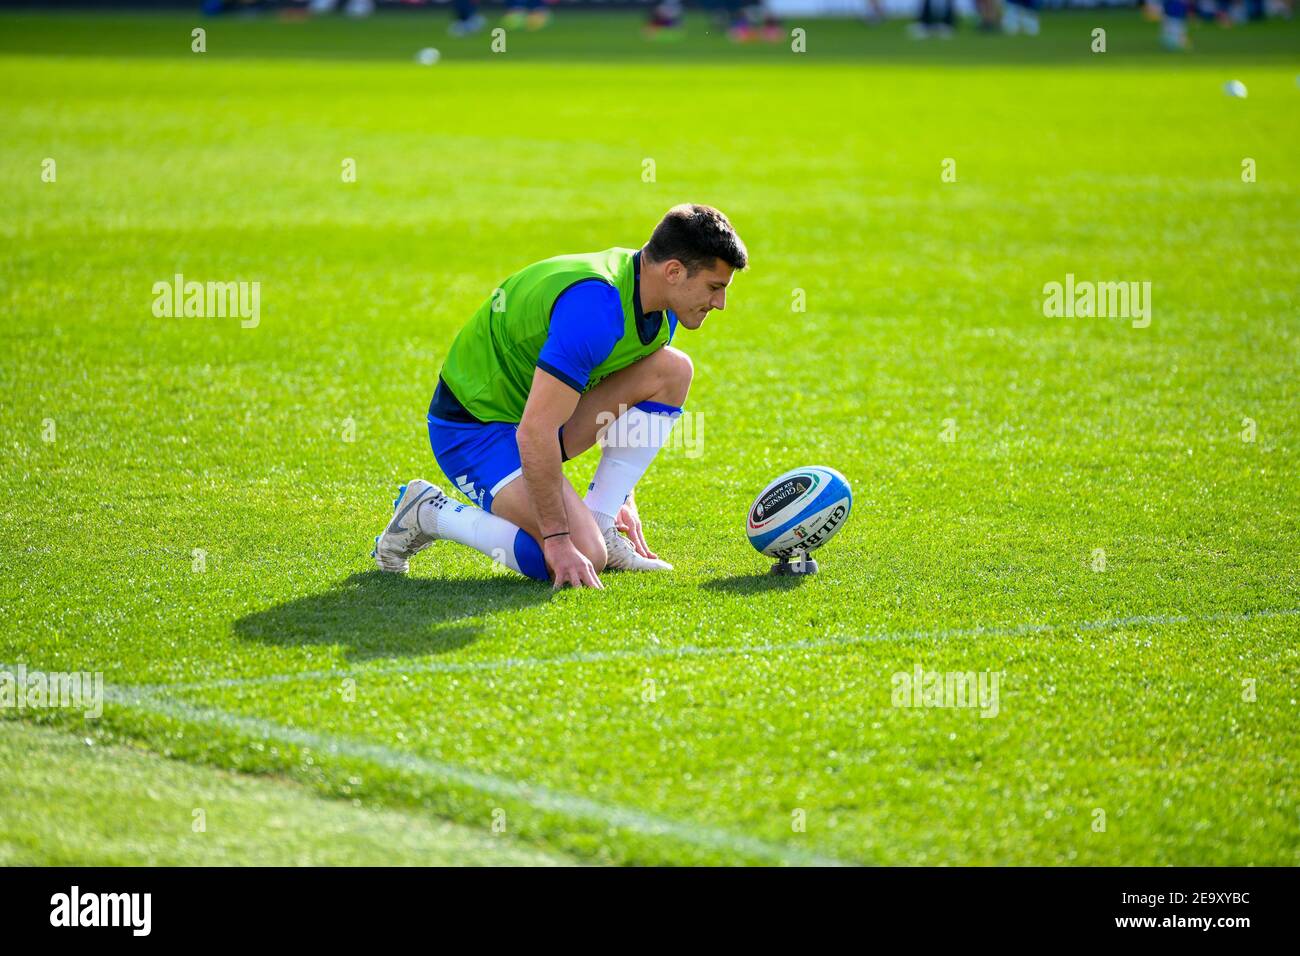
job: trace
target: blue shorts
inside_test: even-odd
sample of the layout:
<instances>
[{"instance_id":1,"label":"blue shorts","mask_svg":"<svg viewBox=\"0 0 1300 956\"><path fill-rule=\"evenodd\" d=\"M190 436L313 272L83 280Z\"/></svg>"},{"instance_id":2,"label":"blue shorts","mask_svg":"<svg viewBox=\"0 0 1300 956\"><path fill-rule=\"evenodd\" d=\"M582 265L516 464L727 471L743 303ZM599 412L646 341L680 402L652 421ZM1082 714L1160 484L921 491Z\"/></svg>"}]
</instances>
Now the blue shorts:
<instances>
[{"instance_id":1,"label":"blue shorts","mask_svg":"<svg viewBox=\"0 0 1300 956\"><path fill-rule=\"evenodd\" d=\"M494 495L523 473L516 437L517 425L509 423L456 422L437 418L431 415L427 418L432 452L440 468L456 488L484 510L490 511Z\"/></svg>"}]
</instances>

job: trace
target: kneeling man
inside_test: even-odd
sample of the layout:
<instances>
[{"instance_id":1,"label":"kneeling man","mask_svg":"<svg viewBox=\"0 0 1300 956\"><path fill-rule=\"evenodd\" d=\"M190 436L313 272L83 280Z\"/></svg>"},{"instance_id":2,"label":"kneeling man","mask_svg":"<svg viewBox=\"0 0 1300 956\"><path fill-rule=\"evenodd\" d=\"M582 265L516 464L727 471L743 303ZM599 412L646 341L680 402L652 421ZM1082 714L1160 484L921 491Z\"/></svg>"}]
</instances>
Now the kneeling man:
<instances>
[{"instance_id":1,"label":"kneeling man","mask_svg":"<svg viewBox=\"0 0 1300 956\"><path fill-rule=\"evenodd\" d=\"M373 555L382 570L405 574L410 558L440 538L465 544L532 578L564 586L603 587L598 576L602 570L672 570L646 544L633 492L680 416L694 371L688 356L670 345L678 326L698 330L711 310L725 308L726 291L735 271L747 267L747 250L724 214L708 206L685 203L669 210L643 247L555 257L526 267L503 282L457 335L445 361L427 416L432 451L442 472L478 507L458 503L428 482L416 478L400 489L393 517L377 540ZM584 499L563 475L562 462L586 452L600 440L602 456Z\"/></svg>"}]
</instances>

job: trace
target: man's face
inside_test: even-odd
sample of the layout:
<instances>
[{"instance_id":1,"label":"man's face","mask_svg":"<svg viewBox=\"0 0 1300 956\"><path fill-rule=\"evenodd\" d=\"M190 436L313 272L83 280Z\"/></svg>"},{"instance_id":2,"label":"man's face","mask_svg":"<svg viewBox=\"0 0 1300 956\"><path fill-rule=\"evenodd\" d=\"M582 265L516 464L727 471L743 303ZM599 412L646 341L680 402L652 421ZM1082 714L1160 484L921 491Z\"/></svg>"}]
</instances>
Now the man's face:
<instances>
[{"instance_id":1,"label":"man's face","mask_svg":"<svg viewBox=\"0 0 1300 956\"><path fill-rule=\"evenodd\" d=\"M688 329L694 330L701 326L709 312L714 309L721 310L725 308L727 289L735 270L721 259L715 259L710 267L698 269L694 274L688 276L685 266L675 260L669 262L666 271L669 307L677 316L680 323Z\"/></svg>"}]
</instances>

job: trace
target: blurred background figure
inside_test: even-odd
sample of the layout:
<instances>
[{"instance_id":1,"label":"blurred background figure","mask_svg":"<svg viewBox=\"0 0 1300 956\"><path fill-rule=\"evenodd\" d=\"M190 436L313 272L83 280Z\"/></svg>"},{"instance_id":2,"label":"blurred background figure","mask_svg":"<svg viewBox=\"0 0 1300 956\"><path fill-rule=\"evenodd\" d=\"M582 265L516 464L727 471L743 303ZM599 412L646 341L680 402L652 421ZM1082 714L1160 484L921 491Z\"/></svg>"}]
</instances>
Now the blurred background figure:
<instances>
[{"instance_id":1,"label":"blurred background figure","mask_svg":"<svg viewBox=\"0 0 1300 956\"><path fill-rule=\"evenodd\" d=\"M955 0L922 0L918 19L908 27L910 35L918 40L931 36L950 37L954 31L955 13Z\"/></svg>"},{"instance_id":2,"label":"blurred background figure","mask_svg":"<svg viewBox=\"0 0 1300 956\"><path fill-rule=\"evenodd\" d=\"M737 42L750 42L760 39L775 43L783 38L780 22L764 1L757 3L747 3L743 0L727 0L725 6L728 12L728 27L727 32L730 39Z\"/></svg>"},{"instance_id":3,"label":"blurred background figure","mask_svg":"<svg viewBox=\"0 0 1300 956\"><path fill-rule=\"evenodd\" d=\"M1001 17L1001 12L998 0L976 0L976 9L979 20L978 29L982 32L1000 32L1002 28Z\"/></svg>"},{"instance_id":4,"label":"blurred background figure","mask_svg":"<svg viewBox=\"0 0 1300 956\"><path fill-rule=\"evenodd\" d=\"M1008 34L1017 34L1022 33L1032 36L1039 35L1040 27L1036 7L1039 0L1005 0L1003 14L1003 30Z\"/></svg>"},{"instance_id":5,"label":"blurred background figure","mask_svg":"<svg viewBox=\"0 0 1300 956\"><path fill-rule=\"evenodd\" d=\"M665 0L653 6L645 28L645 35L651 39L662 39L666 40L677 39L684 35L683 20L683 7L680 0Z\"/></svg>"},{"instance_id":6,"label":"blurred background figure","mask_svg":"<svg viewBox=\"0 0 1300 956\"><path fill-rule=\"evenodd\" d=\"M871 25L877 24L882 22L886 19L886 15L882 5L882 0L867 0L867 9L863 16L864 22Z\"/></svg>"},{"instance_id":7,"label":"blurred background figure","mask_svg":"<svg viewBox=\"0 0 1300 956\"><path fill-rule=\"evenodd\" d=\"M486 19L479 13L477 0L453 0L454 14L453 20L449 27L449 32L452 36L461 37L468 36L480 31L486 26Z\"/></svg>"},{"instance_id":8,"label":"blurred background figure","mask_svg":"<svg viewBox=\"0 0 1300 956\"><path fill-rule=\"evenodd\" d=\"M374 0L346 0L344 7L344 13L348 16L358 18L369 17L374 11ZM310 12L315 15L323 15L333 12L338 5L338 0L310 0L309 7Z\"/></svg>"},{"instance_id":9,"label":"blurred background figure","mask_svg":"<svg viewBox=\"0 0 1300 956\"><path fill-rule=\"evenodd\" d=\"M1217 22L1221 27L1228 28L1233 25L1233 5L1232 0L1199 0L1195 6L1195 13L1201 20ZM1236 6L1244 21L1244 5L1239 3Z\"/></svg>"},{"instance_id":10,"label":"blurred background figure","mask_svg":"<svg viewBox=\"0 0 1300 956\"><path fill-rule=\"evenodd\" d=\"M1190 43L1187 33L1187 22L1188 6L1185 0L1164 0L1163 9L1163 17L1161 27L1161 44L1167 49L1173 51L1185 51L1190 49Z\"/></svg>"}]
</instances>

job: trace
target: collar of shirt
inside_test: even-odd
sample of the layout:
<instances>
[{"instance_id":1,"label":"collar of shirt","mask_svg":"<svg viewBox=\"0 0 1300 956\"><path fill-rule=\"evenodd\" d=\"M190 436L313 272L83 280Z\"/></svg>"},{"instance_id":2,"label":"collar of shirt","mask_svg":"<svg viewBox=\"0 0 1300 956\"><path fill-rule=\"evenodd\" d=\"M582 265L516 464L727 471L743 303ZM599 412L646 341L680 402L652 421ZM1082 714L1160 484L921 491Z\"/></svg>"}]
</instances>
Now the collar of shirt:
<instances>
[{"instance_id":1,"label":"collar of shirt","mask_svg":"<svg viewBox=\"0 0 1300 956\"><path fill-rule=\"evenodd\" d=\"M640 266L642 253L638 250L633 257L634 280L633 301L634 315L639 339L643 345L648 345L657 335L664 319L664 310L645 313L642 308L640 290ZM670 340L676 325L676 315L670 310L666 310L670 324Z\"/></svg>"}]
</instances>

